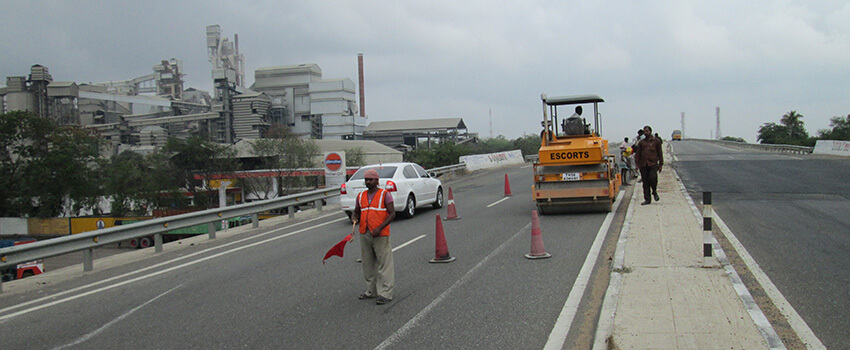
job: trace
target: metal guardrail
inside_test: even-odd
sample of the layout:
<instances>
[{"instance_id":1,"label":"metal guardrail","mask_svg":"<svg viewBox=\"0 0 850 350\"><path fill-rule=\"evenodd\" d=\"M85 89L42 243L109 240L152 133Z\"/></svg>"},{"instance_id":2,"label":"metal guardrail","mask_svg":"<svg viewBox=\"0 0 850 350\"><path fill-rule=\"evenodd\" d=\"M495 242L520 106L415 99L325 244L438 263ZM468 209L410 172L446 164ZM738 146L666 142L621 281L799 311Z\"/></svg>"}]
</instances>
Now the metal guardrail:
<instances>
[{"instance_id":1,"label":"metal guardrail","mask_svg":"<svg viewBox=\"0 0 850 350\"><path fill-rule=\"evenodd\" d=\"M321 189L260 201L166 217L159 218L93 231L0 249L0 268L6 268L22 263L77 251L84 251L84 270L89 271L93 269L91 250L98 247L131 239L154 235L156 253L162 251L162 234L167 231L199 225L208 224L210 239L215 238L215 222L234 217L252 216L253 227L258 227L258 213L281 208L315 202L317 210L322 211L322 200L340 195L340 188L334 189ZM289 210L289 216L293 216L294 210Z\"/></svg>"},{"instance_id":2,"label":"metal guardrail","mask_svg":"<svg viewBox=\"0 0 850 350\"><path fill-rule=\"evenodd\" d=\"M805 154L812 154L814 147L778 144L755 144L740 142L720 140L702 139L688 139L693 140L704 141L736 147L768 151L788 153Z\"/></svg>"},{"instance_id":3,"label":"metal guardrail","mask_svg":"<svg viewBox=\"0 0 850 350\"><path fill-rule=\"evenodd\" d=\"M451 165L425 170L429 173L432 173L438 176L446 173L453 172L460 170L465 170L466 168L466 164L464 163L460 163L458 164Z\"/></svg>"},{"instance_id":4,"label":"metal guardrail","mask_svg":"<svg viewBox=\"0 0 850 350\"><path fill-rule=\"evenodd\" d=\"M99 230L86 232L27 244L14 246L0 249L0 270L23 263L78 251L84 251L83 263L85 272L93 270L93 249L105 245L153 235L155 252L162 252L163 246L162 233L172 230L207 224L209 238L214 240L216 231L215 222L236 217L251 216L253 227L258 227L258 213L286 207L290 208L288 216L293 217L294 211L292 207L315 201L317 210L322 211L322 200L340 195L340 188L335 189L320 189L272 199L236 205L223 208L216 208L184 214L153 219ZM466 163L452 165L430 169L425 171L438 175L466 169ZM0 292L2 292L2 282L0 282Z\"/></svg>"}]
</instances>

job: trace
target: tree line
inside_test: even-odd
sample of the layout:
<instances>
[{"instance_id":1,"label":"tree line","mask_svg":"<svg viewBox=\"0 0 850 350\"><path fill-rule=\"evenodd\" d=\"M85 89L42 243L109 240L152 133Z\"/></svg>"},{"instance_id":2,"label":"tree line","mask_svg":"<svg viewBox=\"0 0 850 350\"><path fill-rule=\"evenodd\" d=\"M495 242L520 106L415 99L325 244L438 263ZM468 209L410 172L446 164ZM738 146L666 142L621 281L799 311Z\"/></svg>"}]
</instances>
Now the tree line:
<instances>
[{"instance_id":1,"label":"tree line","mask_svg":"<svg viewBox=\"0 0 850 350\"><path fill-rule=\"evenodd\" d=\"M783 144L805 146L814 146L817 140L837 140L850 141L850 113L845 117L841 117L837 116L830 119L830 127L827 129L822 129L818 131L818 136L814 137L810 136L804 127L803 116L795 111L790 111L781 117L780 123L768 122L760 127L758 133L758 139L761 144Z\"/></svg>"},{"instance_id":2,"label":"tree line","mask_svg":"<svg viewBox=\"0 0 850 350\"><path fill-rule=\"evenodd\" d=\"M429 148L418 148L409 152L405 156L405 160L419 164L427 169L456 164L458 163L461 156L476 154L484 154L515 150L520 149L523 155L537 154L541 144L541 139L539 135L525 135L516 139L510 140L500 134L499 136L480 140L476 143L458 144L451 142L445 142L437 144Z\"/></svg>"},{"instance_id":3,"label":"tree line","mask_svg":"<svg viewBox=\"0 0 850 350\"><path fill-rule=\"evenodd\" d=\"M144 154L127 151L108 157L101 156L109 143L92 130L75 126L61 126L48 119L39 117L29 112L16 111L0 115L0 217L53 217L65 214L76 215L85 212L101 215L100 203L106 199L110 202L108 211L112 216L147 215L155 209L208 209L218 205L218 191L202 178L245 170L265 169L273 172L274 182L269 178L243 178L237 185L263 199L276 195L285 195L298 188L311 185L303 176L291 176L293 169L319 167L315 159L320 153L314 141L297 138L284 126L274 125L264 138L253 142L250 151L254 157L238 159L232 147L212 142L206 136L195 136L185 139L169 138L166 145ZM349 164L363 163L363 153L360 148L346 150Z\"/></svg>"},{"instance_id":4,"label":"tree line","mask_svg":"<svg viewBox=\"0 0 850 350\"><path fill-rule=\"evenodd\" d=\"M164 146L145 153L126 151L107 157L101 156L110 144L93 130L74 126L64 126L28 112L16 111L0 115L0 217L52 217L90 212L102 216L105 211L114 216L147 215L156 209L208 209L218 205L218 191L205 180L221 174L262 169L273 177L248 177L237 179L237 186L261 199L289 194L304 187L315 186L319 180L293 175L294 169L320 167L316 160L320 150L314 141L298 138L285 126L274 124L264 137L251 143L252 157L238 158L234 147L213 142L203 135L183 139L169 138ZM503 136L482 140L474 144L441 143L429 149L418 149L405 154L405 160L418 163L427 169L457 163L460 156L521 149L524 154L536 154L540 146L540 136L530 135L510 141ZM345 149L347 166L363 166L365 157L361 148ZM109 208L103 211L99 204L108 198Z\"/></svg>"}]
</instances>

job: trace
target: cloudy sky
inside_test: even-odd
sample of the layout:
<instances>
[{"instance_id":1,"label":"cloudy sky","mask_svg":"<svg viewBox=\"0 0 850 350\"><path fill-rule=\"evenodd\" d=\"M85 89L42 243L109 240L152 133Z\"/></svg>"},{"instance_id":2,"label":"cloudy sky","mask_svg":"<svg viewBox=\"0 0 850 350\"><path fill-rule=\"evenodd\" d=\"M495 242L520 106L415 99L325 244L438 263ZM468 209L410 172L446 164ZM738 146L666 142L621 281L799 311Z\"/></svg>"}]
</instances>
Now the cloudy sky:
<instances>
[{"instance_id":1,"label":"cloudy sky","mask_svg":"<svg viewBox=\"0 0 850 350\"><path fill-rule=\"evenodd\" d=\"M720 107L722 136L738 136L755 143L758 127L766 122L776 122L791 109L801 114L810 135L828 126L830 117L850 115L850 2L845 1L492 1L377 1L365 0L353 1L36 1L0 2L0 77L27 75L32 64L46 65L55 80L83 83L127 79L152 73L152 66L165 58L182 58L188 86L211 91L210 69L205 44L205 26L218 23L228 39L238 34L248 85L254 82L253 72L260 67L313 63L320 65L324 78L348 78L357 83L357 53L364 53L366 84L366 110L370 121L462 117L471 131L488 138L492 134L515 138L527 133L539 133L542 114L540 95L598 94L607 101L599 107L603 117L603 135L612 140L631 135L646 123L666 138L680 126L681 113L685 113L685 136L708 138L715 129L715 107Z\"/></svg>"}]
</instances>

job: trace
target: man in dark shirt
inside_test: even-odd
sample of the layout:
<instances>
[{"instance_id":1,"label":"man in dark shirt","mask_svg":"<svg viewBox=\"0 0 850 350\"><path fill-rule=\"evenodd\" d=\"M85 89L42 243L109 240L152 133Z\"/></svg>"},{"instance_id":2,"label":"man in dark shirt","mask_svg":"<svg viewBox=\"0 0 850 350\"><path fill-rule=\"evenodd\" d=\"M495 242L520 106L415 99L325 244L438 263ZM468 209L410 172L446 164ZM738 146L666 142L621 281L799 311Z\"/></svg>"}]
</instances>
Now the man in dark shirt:
<instances>
[{"instance_id":1,"label":"man in dark shirt","mask_svg":"<svg viewBox=\"0 0 850 350\"><path fill-rule=\"evenodd\" d=\"M643 129L645 138L637 144L635 154L637 165L639 168L643 182L644 201L641 205L646 205L650 204L654 196L655 201L661 200L657 193L657 184L658 178L657 173L661 171L663 164L663 154L660 140L653 136L651 127L647 125Z\"/></svg>"}]
</instances>

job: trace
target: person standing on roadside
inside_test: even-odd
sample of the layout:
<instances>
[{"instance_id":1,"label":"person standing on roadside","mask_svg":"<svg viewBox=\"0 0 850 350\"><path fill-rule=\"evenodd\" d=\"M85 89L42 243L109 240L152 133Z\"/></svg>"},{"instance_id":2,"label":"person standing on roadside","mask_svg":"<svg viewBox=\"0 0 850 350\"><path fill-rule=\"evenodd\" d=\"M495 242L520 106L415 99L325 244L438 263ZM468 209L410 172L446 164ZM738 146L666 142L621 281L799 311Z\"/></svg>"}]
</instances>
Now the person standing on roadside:
<instances>
[{"instance_id":1,"label":"person standing on roadside","mask_svg":"<svg viewBox=\"0 0 850 350\"><path fill-rule=\"evenodd\" d=\"M378 188L379 174L375 169L368 169L364 175L364 180L367 190L357 194L355 207L352 218L355 225L359 223L362 267L367 289L360 295L358 299L369 299L377 297L376 304L381 305L388 303L392 300L394 284L394 268L392 250L390 239L390 224L395 217L395 213L392 196L387 190Z\"/></svg>"},{"instance_id":2,"label":"person standing on roadside","mask_svg":"<svg viewBox=\"0 0 850 350\"><path fill-rule=\"evenodd\" d=\"M640 174L638 165L637 165L635 153L637 152L637 148L639 143L644 137L644 132L642 128L637 131L637 135L633 142L632 149L632 154L630 158L631 164L637 175L633 178L637 178L637 182L642 182L642 178L640 178Z\"/></svg>"},{"instance_id":3,"label":"person standing on roadside","mask_svg":"<svg viewBox=\"0 0 850 350\"><path fill-rule=\"evenodd\" d=\"M654 197L655 202L660 200L657 190L658 172L661 171L663 164L663 154L660 140L653 136L651 127L647 125L643 129L644 139L637 144L635 154L636 159L641 175L643 181L644 201L642 205L649 205Z\"/></svg>"}]
</instances>

